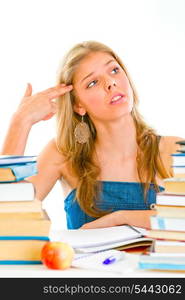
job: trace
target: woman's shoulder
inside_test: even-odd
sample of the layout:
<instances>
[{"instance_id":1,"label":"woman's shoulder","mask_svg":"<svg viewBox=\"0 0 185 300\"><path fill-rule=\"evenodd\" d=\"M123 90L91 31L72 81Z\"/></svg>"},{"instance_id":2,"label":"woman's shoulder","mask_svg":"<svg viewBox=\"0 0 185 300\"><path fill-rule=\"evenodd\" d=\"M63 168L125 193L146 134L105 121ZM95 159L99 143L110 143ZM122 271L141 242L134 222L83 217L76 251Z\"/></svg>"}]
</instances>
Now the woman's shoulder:
<instances>
[{"instance_id":1,"label":"woman's shoulder","mask_svg":"<svg viewBox=\"0 0 185 300\"><path fill-rule=\"evenodd\" d=\"M54 138L52 139L48 142L44 148L41 153L42 156L48 156L53 162L53 160L57 162L61 162L60 163L65 161L65 157L63 153L58 150L56 142Z\"/></svg>"},{"instance_id":2,"label":"woman's shoulder","mask_svg":"<svg viewBox=\"0 0 185 300\"><path fill-rule=\"evenodd\" d=\"M67 160L65 155L58 149L57 144L55 138L51 139L45 147L43 151L42 156L44 158L44 162L47 162L50 166L51 164L52 168L58 170L58 171L60 174L60 179L62 179L69 185L73 187L76 187L77 183L77 179L72 169L70 162Z\"/></svg>"},{"instance_id":3,"label":"woman's shoulder","mask_svg":"<svg viewBox=\"0 0 185 300\"><path fill-rule=\"evenodd\" d=\"M180 145L176 143L179 141L184 141L185 139L185 138L174 136L161 136L159 147L161 153L171 154L174 153L178 152L179 149L180 151Z\"/></svg>"},{"instance_id":4,"label":"woman's shoulder","mask_svg":"<svg viewBox=\"0 0 185 300\"><path fill-rule=\"evenodd\" d=\"M37 161L38 161L38 165L42 167L42 169L53 170L57 171L62 176L63 171L66 159L64 155L58 150L56 142L54 138L47 143L39 155Z\"/></svg>"}]
</instances>

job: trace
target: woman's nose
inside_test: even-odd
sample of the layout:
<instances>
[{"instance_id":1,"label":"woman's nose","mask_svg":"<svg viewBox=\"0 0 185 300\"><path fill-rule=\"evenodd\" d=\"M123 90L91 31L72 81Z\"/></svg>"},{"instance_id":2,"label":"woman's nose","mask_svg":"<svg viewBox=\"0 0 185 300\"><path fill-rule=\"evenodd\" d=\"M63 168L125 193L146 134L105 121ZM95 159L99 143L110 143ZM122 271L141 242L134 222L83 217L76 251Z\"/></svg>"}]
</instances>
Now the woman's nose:
<instances>
[{"instance_id":1,"label":"woman's nose","mask_svg":"<svg viewBox=\"0 0 185 300\"><path fill-rule=\"evenodd\" d=\"M107 89L110 90L114 87L118 86L117 85L115 81L116 80L108 80L106 84Z\"/></svg>"}]
</instances>

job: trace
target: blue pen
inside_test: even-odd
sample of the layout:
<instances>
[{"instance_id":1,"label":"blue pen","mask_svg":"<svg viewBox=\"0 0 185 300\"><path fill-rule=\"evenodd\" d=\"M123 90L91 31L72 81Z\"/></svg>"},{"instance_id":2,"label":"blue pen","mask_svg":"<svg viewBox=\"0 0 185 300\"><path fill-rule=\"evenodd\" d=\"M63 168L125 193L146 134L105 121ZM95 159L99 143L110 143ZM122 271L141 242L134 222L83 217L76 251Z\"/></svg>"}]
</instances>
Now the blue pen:
<instances>
[{"instance_id":1,"label":"blue pen","mask_svg":"<svg viewBox=\"0 0 185 300\"><path fill-rule=\"evenodd\" d=\"M118 257L111 255L113 256L108 257L105 259L104 259L102 263L106 265L111 264L119 260L124 256L122 252L121 255L117 256Z\"/></svg>"},{"instance_id":2,"label":"blue pen","mask_svg":"<svg viewBox=\"0 0 185 300\"><path fill-rule=\"evenodd\" d=\"M106 265L110 264L116 261L116 258L112 256L111 256L107 258L102 262L102 263Z\"/></svg>"}]
</instances>

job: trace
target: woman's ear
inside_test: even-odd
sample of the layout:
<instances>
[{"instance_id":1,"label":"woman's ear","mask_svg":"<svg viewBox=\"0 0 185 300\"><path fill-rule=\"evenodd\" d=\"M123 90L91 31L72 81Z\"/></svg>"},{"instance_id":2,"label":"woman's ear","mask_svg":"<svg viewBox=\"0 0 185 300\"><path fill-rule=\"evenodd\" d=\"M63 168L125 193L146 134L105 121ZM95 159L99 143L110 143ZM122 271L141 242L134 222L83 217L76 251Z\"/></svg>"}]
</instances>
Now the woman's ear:
<instances>
[{"instance_id":1,"label":"woman's ear","mask_svg":"<svg viewBox=\"0 0 185 300\"><path fill-rule=\"evenodd\" d=\"M74 111L80 115L81 115L81 116L86 114L86 110L85 109L79 102L75 102L73 106Z\"/></svg>"}]
</instances>

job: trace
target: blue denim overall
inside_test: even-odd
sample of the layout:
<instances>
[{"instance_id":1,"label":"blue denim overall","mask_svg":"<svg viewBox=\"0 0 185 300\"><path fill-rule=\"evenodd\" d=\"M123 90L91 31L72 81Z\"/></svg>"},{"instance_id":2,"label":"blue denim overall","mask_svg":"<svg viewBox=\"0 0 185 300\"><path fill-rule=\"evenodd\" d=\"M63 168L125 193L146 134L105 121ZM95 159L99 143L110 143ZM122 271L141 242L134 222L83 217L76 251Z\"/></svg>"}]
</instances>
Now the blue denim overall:
<instances>
[{"instance_id":1,"label":"blue denim overall","mask_svg":"<svg viewBox=\"0 0 185 300\"><path fill-rule=\"evenodd\" d=\"M128 182L106 181L101 181L102 185L100 196L101 201L96 201L96 205L99 209L104 210L109 210L112 212L119 210L146 210L150 209L151 204L156 203L156 192L153 184L150 184L150 189L149 189L146 201L144 199L141 183L137 182ZM73 189L64 201L64 208L66 213L67 227L69 229L77 229L86 223L92 221L96 219L87 215L80 207L78 203L75 199L76 189ZM165 189L163 187L159 186L160 191L163 191Z\"/></svg>"}]
</instances>

